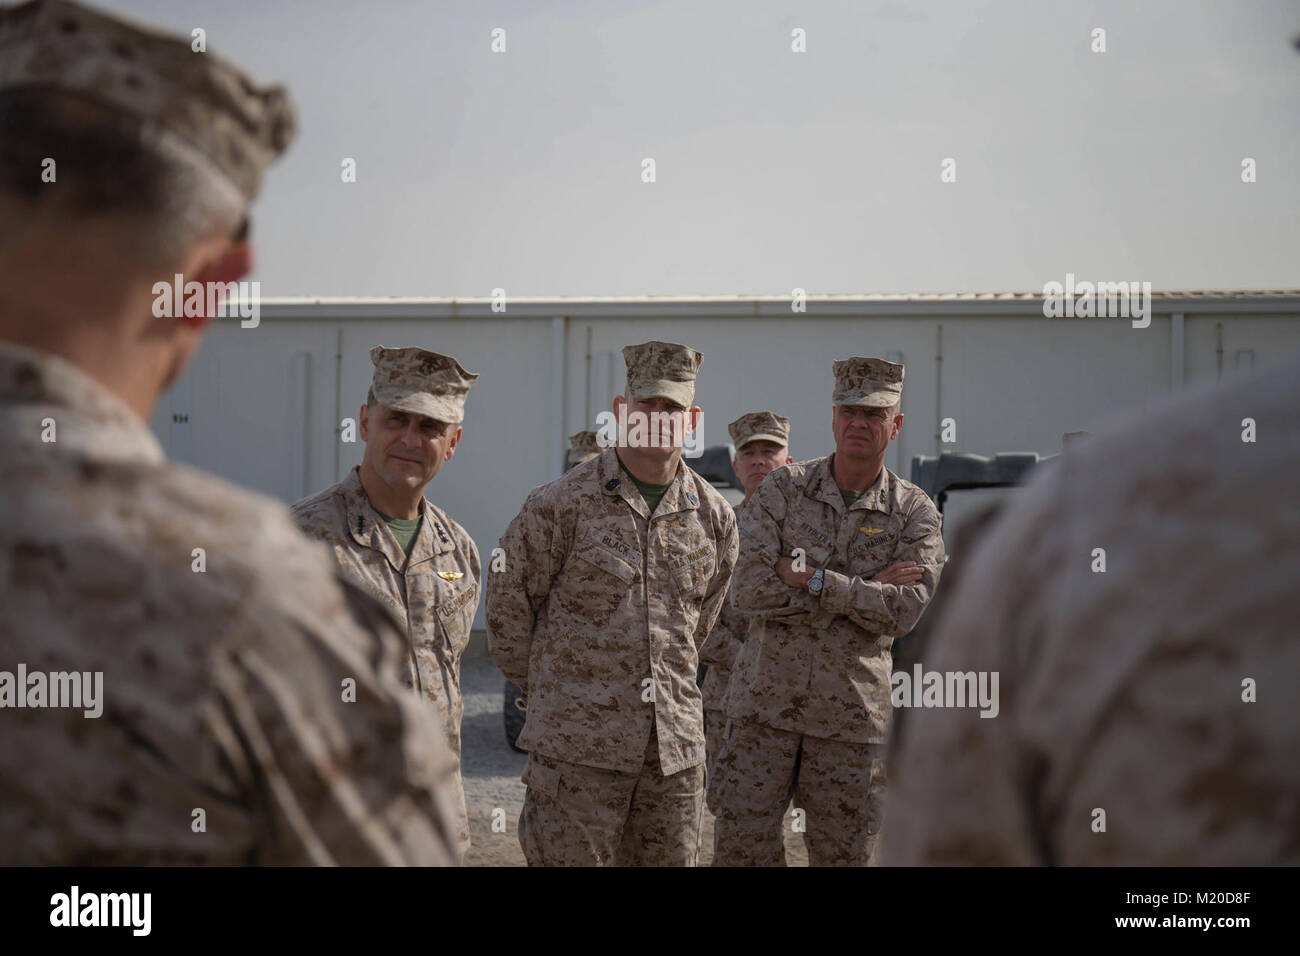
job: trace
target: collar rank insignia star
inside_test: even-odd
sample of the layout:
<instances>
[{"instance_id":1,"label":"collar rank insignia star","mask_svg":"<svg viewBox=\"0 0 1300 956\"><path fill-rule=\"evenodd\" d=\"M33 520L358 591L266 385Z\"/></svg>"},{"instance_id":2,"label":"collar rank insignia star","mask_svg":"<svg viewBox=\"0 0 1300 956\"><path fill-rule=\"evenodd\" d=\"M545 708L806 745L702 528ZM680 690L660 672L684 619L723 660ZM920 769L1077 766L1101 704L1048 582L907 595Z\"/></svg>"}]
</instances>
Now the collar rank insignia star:
<instances>
[{"instance_id":1,"label":"collar rank insignia star","mask_svg":"<svg viewBox=\"0 0 1300 956\"><path fill-rule=\"evenodd\" d=\"M698 506L699 501L696 495L692 493L687 493L687 499L692 506Z\"/></svg>"},{"instance_id":2,"label":"collar rank insignia star","mask_svg":"<svg viewBox=\"0 0 1300 956\"><path fill-rule=\"evenodd\" d=\"M444 580L449 582L453 582L463 577L463 572L453 571L443 571L438 572L438 576Z\"/></svg>"},{"instance_id":3,"label":"collar rank insignia star","mask_svg":"<svg viewBox=\"0 0 1300 956\"><path fill-rule=\"evenodd\" d=\"M863 527L859 530L869 537L881 533L883 533L884 529L876 529Z\"/></svg>"},{"instance_id":4,"label":"collar rank insignia star","mask_svg":"<svg viewBox=\"0 0 1300 956\"><path fill-rule=\"evenodd\" d=\"M609 491L613 491L620 483L620 479L614 478L609 481L604 485L605 489Z\"/></svg>"}]
</instances>

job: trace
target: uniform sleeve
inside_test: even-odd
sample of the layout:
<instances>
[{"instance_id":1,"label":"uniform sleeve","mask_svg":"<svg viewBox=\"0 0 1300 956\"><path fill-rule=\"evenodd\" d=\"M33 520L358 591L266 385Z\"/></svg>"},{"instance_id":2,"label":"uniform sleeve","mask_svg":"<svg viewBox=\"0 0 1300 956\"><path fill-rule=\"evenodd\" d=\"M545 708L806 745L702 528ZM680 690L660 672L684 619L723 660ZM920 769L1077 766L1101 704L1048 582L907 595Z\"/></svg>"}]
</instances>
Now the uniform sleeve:
<instances>
[{"instance_id":1,"label":"uniform sleeve","mask_svg":"<svg viewBox=\"0 0 1300 956\"><path fill-rule=\"evenodd\" d=\"M719 626L722 611L726 602L738 555L738 534L736 518L729 507L724 515L725 520L722 533L716 545L718 556L717 567L703 602L695 636L696 647L703 649L712 639L712 634Z\"/></svg>"},{"instance_id":2,"label":"uniform sleeve","mask_svg":"<svg viewBox=\"0 0 1300 956\"><path fill-rule=\"evenodd\" d=\"M469 556L471 573L475 582L475 587L479 589L470 612L470 627L472 627L473 616L477 612L478 604L483 599L484 585L484 580L482 572L480 553L476 543L466 531L464 538Z\"/></svg>"},{"instance_id":3,"label":"uniform sleeve","mask_svg":"<svg viewBox=\"0 0 1300 956\"><path fill-rule=\"evenodd\" d=\"M724 602L717 621L699 652L702 661L722 667L729 670L733 668L743 642L744 632L744 618L734 608L729 590L728 597Z\"/></svg>"},{"instance_id":4,"label":"uniform sleeve","mask_svg":"<svg viewBox=\"0 0 1300 956\"><path fill-rule=\"evenodd\" d=\"M547 600L553 578L562 560L555 552L553 545L558 529L553 511L539 493L533 492L499 541L502 554L501 568L494 559L488 574L485 613L491 657L505 676L527 694L529 657L538 615Z\"/></svg>"},{"instance_id":5,"label":"uniform sleeve","mask_svg":"<svg viewBox=\"0 0 1300 956\"><path fill-rule=\"evenodd\" d=\"M1018 510L1010 523L998 525L964 561L961 583L944 608L926 653L926 669L941 672L998 673L995 715L985 716L975 707L919 707L908 714L890 776L890 788L882 830L882 861L889 865L1044 865L1051 862L1051 847L1039 823L1047 757L1030 745L1023 689L1032 680L1029 662L1041 643L1041 622L1054 617L1035 584L1059 573L1064 561L1059 549L1047 541L1060 517L1055 507L1041 500L1028 511Z\"/></svg>"},{"instance_id":6,"label":"uniform sleeve","mask_svg":"<svg viewBox=\"0 0 1300 956\"><path fill-rule=\"evenodd\" d=\"M463 628L464 639L467 643L471 633L479 605L483 601L484 584L479 551L477 545L468 532L461 527L459 537L463 549L468 559L469 573L473 580L475 592L473 598L467 601L459 616L459 622ZM457 683L459 686L463 654L455 657L455 671Z\"/></svg>"},{"instance_id":7,"label":"uniform sleeve","mask_svg":"<svg viewBox=\"0 0 1300 956\"><path fill-rule=\"evenodd\" d=\"M843 615L868 632L896 637L907 633L916 624L933 594L941 573L945 557L940 515L928 498L919 498L901 533L898 549L890 563L911 561L923 568L921 580L915 585L903 586L884 584L829 570L825 570L823 589L820 595L820 610L831 615Z\"/></svg>"},{"instance_id":8,"label":"uniform sleeve","mask_svg":"<svg viewBox=\"0 0 1300 956\"><path fill-rule=\"evenodd\" d=\"M335 584L323 593L293 597L316 600L310 613L299 614L272 600L248 600L213 656L214 695L205 709L205 726L235 798L248 808L254 826L250 863L280 865L445 865L457 862L455 765L429 710L400 679L405 665L406 645L386 610L345 580L326 578Z\"/></svg>"},{"instance_id":9,"label":"uniform sleeve","mask_svg":"<svg viewBox=\"0 0 1300 956\"><path fill-rule=\"evenodd\" d=\"M739 520L740 549L733 584L732 600L734 607L747 621L747 627L758 621L774 621L788 624L807 624L815 607L814 597L805 590L788 586L776 573L775 567L780 558L792 556L782 551L782 531L786 515L785 483L776 480L770 475L761 485Z\"/></svg>"}]
</instances>

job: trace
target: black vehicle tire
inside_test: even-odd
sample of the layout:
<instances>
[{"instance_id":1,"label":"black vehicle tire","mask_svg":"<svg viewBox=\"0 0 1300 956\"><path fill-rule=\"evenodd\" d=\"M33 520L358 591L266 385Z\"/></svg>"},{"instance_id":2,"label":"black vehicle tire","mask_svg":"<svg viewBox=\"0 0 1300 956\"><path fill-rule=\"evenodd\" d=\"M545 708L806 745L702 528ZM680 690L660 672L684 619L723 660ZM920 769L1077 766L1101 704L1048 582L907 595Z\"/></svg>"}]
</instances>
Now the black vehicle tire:
<instances>
[{"instance_id":1,"label":"black vehicle tire","mask_svg":"<svg viewBox=\"0 0 1300 956\"><path fill-rule=\"evenodd\" d=\"M508 681L504 684L503 699L503 713L505 734L508 745L514 750L521 753L526 752L517 746L518 739L523 729L526 717L525 712L518 707L517 702L522 696L521 688Z\"/></svg>"}]
</instances>

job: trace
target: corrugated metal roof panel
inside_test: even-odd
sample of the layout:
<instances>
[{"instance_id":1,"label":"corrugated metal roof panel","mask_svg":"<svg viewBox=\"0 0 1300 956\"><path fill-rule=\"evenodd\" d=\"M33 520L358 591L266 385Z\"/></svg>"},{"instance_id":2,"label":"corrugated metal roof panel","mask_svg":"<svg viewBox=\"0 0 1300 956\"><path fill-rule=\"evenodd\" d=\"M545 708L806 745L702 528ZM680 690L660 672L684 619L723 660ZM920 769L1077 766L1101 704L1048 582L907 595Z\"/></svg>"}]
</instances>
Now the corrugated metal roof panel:
<instances>
[{"instance_id":1,"label":"corrugated metal roof panel","mask_svg":"<svg viewBox=\"0 0 1300 956\"><path fill-rule=\"evenodd\" d=\"M518 318L585 317L625 318L664 315L691 316L752 316L790 319L790 296L736 296L507 297L505 315ZM848 316L900 317L1025 316L1041 314L1043 295L1038 292L972 292L968 293L828 294L807 295L804 314L815 317ZM485 297L262 297L261 316L271 319L479 318L502 314L492 310L493 298ZM1257 314L1300 313L1300 290L1166 290L1152 293L1152 310L1158 314L1233 312Z\"/></svg>"}]
</instances>

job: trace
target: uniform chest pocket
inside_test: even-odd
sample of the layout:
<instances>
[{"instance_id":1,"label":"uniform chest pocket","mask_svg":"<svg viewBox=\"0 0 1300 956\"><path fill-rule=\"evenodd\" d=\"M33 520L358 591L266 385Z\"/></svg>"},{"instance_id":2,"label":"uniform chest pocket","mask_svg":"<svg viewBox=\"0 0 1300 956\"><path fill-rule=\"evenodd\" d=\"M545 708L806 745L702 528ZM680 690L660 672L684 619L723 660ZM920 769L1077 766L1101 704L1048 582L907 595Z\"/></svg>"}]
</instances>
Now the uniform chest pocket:
<instances>
[{"instance_id":1,"label":"uniform chest pocket","mask_svg":"<svg viewBox=\"0 0 1300 956\"><path fill-rule=\"evenodd\" d=\"M370 549L348 548L336 545L334 550L339 564L345 575L385 605L403 621L407 618L405 591L402 581L392 570L387 558L380 552Z\"/></svg>"},{"instance_id":2,"label":"uniform chest pocket","mask_svg":"<svg viewBox=\"0 0 1300 956\"><path fill-rule=\"evenodd\" d=\"M616 553L601 545L584 544L580 541L566 564L561 599L566 608L576 619L600 626L605 624L626 599L638 576L638 569Z\"/></svg>"},{"instance_id":3,"label":"uniform chest pocket","mask_svg":"<svg viewBox=\"0 0 1300 956\"><path fill-rule=\"evenodd\" d=\"M600 546L579 547L575 553L575 557L615 577L625 585L630 585L636 577L636 568L615 553Z\"/></svg>"}]
</instances>

